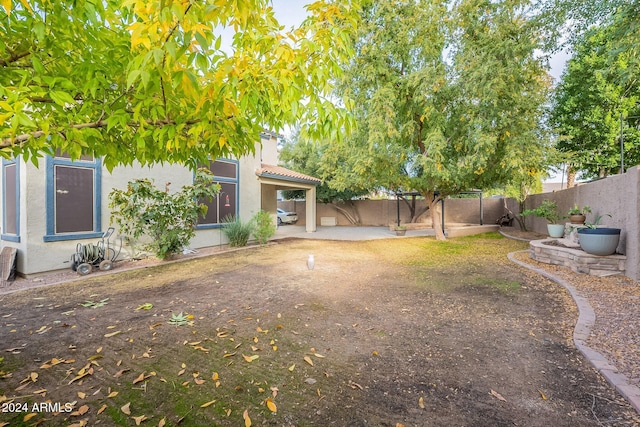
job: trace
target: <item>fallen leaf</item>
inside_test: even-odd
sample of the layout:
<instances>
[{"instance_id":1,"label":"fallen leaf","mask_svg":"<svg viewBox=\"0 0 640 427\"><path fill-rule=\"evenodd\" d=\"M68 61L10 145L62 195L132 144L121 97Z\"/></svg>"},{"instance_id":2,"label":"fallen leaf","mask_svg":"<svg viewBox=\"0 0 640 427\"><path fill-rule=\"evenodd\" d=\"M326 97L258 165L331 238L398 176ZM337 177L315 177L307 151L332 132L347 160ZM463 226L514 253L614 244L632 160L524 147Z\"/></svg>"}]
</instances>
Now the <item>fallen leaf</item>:
<instances>
[{"instance_id":1,"label":"fallen leaf","mask_svg":"<svg viewBox=\"0 0 640 427\"><path fill-rule=\"evenodd\" d=\"M20 391L27 387L30 383L25 383L15 389L15 391Z\"/></svg>"},{"instance_id":2,"label":"fallen leaf","mask_svg":"<svg viewBox=\"0 0 640 427\"><path fill-rule=\"evenodd\" d=\"M149 310L153 308L153 304L149 303L144 303L136 308L136 310Z\"/></svg>"},{"instance_id":3,"label":"fallen leaf","mask_svg":"<svg viewBox=\"0 0 640 427\"><path fill-rule=\"evenodd\" d=\"M78 410L71 413L70 415L73 416L81 416L85 414L89 411L89 406L87 405L82 405Z\"/></svg>"},{"instance_id":4,"label":"fallen leaf","mask_svg":"<svg viewBox=\"0 0 640 427\"><path fill-rule=\"evenodd\" d=\"M425 409L424 401L423 397L420 397L418 403L420 408Z\"/></svg>"},{"instance_id":5,"label":"fallen leaf","mask_svg":"<svg viewBox=\"0 0 640 427\"><path fill-rule=\"evenodd\" d=\"M31 413L26 415L25 415L23 419L23 422L26 422L38 415L37 413Z\"/></svg>"},{"instance_id":6,"label":"fallen leaf","mask_svg":"<svg viewBox=\"0 0 640 427\"><path fill-rule=\"evenodd\" d=\"M147 417L144 415L143 415L136 417L132 417L134 420L137 426L139 426L143 421L147 420Z\"/></svg>"},{"instance_id":7,"label":"fallen leaf","mask_svg":"<svg viewBox=\"0 0 640 427\"><path fill-rule=\"evenodd\" d=\"M106 410L107 406L108 405L104 404L98 409L97 414L100 414Z\"/></svg>"},{"instance_id":8,"label":"fallen leaf","mask_svg":"<svg viewBox=\"0 0 640 427\"><path fill-rule=\"evenodd\" d=\"M310 357L306 356L305 355L304 360L305 362L312 366L314 366L313 362Z\"/></svg>"},{"instance_id":9,"label":"fallen leaf","mask_svg":"<svg viewBox=\"0 0 640 427\"><path fill-rule=\"evenodd\" d=\"M159 421L158 426L159 427L164 427L166 423L166 418L163 418Z\"/></svg>"},{"instance_id":10,"label":"fallen leaf","mask_svg":"<svg viewBox=\"0 0 640 427\"><path fill-rule=\"evenodd\" d=\"M145 378L144 372L138 376L135 380L133 380L132 384L135 384L140 382L144 380Z\"/></svg>"},{"instance_id":11,"label":"fallen leaf","mask_svg":"<svg viewBox=\"0 0 640 427\"><path fill-rule=\"evenodd\" d=\"M546 395L541 391L543 390L538 389L539 393L540 393L541 397L543 400L547 400L547 399Z\"/></svg>"},{"instance_id":12,"label":"fallen leaf","mask_svg":"<svg viewBox=\"0 0 640 427\"><path fill-rule=\"evenodd\" d=\"M111 398L112 398L118 395L119 392L115 391L113 391L106 397Z\"/></svg>"},{"instance_id":13,"label":"fallen leaf","mask_svg":"<svg viewBox=\"0 0 640 427\"><path fill-rule=\"evenodd\" d=\"M85 399L86 395L86 393L80 391L76 393L80 399Z\"/></svg>"},{"instance_id":14,"label":"fallen leaf","mask_svg":"<svg viewBox=\"0 0 640 427\"><path fill-rule=\"evenodd\" d=\"M195 384L200 385L204 384L205 382L205 380L197 378L194 379Z\"/></svg>"},{"instance_id":15,"label":"fallen leaf","mask_svg":"<svg viewBox=\"0 0 640 427\"><path fill-rule=\"evenodd\" d=\"M287 369L291 372L293 372L295 368L296 365L294 364L292 365Z\"/></svg>"},{"instance_id":16,"label":"fallen leaf","mask_svg":"<svg viewBox=\"0 0 640 427\"><path fill-rule=\"evenodd\" d=\"M219 374L216 372L214 372L212 376L212 380L215 381L219 380Z\"/></svg>"},{"instance_id":17,"label":"fallen leaf","mask_svg":"<svg viewBox=\"0 0 640 427\"><path fill-rule=\"evenodd\" d=\"M180 376L184 374L186 370L187 369L182 368L184 369L182 369L178 372L177 376Z\"/></svg>"},{"instance_id":18,"label":"fallen leaf","mask_svg":"<svg viewBox=\"0 0 640 427\"><path fill-rule=\"evenodd\" d=\"M269 410L274 413L277 412L277 407L276 405L271 398L267 398L266 400L266 404Z\"/></svg>"},{"instance_id":19,"label":"fallen leaf","mask_svg":"<svg viewBox=\"0 0 640 427\"><path fill-rule=\"evenodd\" d=\"M243 354L243 359L249 363L250 363L255 360L259 358L259 356L257 355L247 356Z\"/></svg>"},{"instance_id":20,"label":"fallen leaf","mask_svg":"<svg viewBox=\"0 0 640 427\"><path fill-rule=\"evenodd\" d=\"M216 402L215 398L214 400L207 402L199 406L202 408L205 408L211 405Z\"/></svg>"},{"instance_id":21,"label":"fallen leaf","mask_svg":"<svg viewBox=\"0 0 640 427\"><path fill-rule=\"evenodd\" d=\"M129 371L129 369L123 369L117 372L117 373L113 375L114 378L118 378L122 376L124 373Z\"/></svg>"},{"instance_id":22,"label":"fallen leaf","mask_svg":"<svg viewBox=\"0 0 640 427\"><path fill-rule=\"evenodd\" d=\"M101 353L103 348L102 346L96 349L96 353Z\"/></svg>"},{"instance_id":23,"label":"fallen leaf","mask_svg":"<svg viewBox=\"0 0 640 427\"><path fill-rule=\"evenodd\" d=\"M243 418L245 422L245 427L251 427L252 423L248 413L248 410L245 410L243 414Z\"/></svg>"},{"instance_id":24,"label":"fallen leaf","mask_svg":"<svg viewBox=\"0 0 640 427\"><path fill-rule=\"evenodd\" d=\"M405 427L405 425L401 423L396 423L396 427Z\"/></svg>"},{"instance_id":25,"label":"fallen leaf","mask_svg":"<svg viewBox=\"0 0 640 427\"><path fill-rule=\"evenodd\" d=\"M499 393L491 389L490 392L491 395L495 397L499 400L506 402L506 399Z\"/></svg>"},{"instance_id":26,"label":"fallen leaf","mask_svg":"<svg viewBox=\"0 0 640 427\"><path fill-rule=\"evenodd\" d=\"M121 333L121 331L120 330L110 333L104 335L105 338L109 338L117 335Z\"/></svg>"},{"instance_id":27,"label":"fallen leaf","mask_svg":"<svg viewBox=\"0 0 640 427\"><path fill-rule=\"evenodd\" d=\"M353 389L358 389L363 390L363 387L361 385L350 380L349 379L348 385Z\"/></svg>"},{"instance_id":28,"label":"fallen leaf","mask_svg":"<svg viewBox=\"0 0 640 427\"><path fill-rule=\"evenodd\" d=\"M39 374L35 372L31 372L29 378L30 376L30 378L32 382L36 382L39 375Z\"/></svg>"},{"instance_id":29,"label":"fallen leaf","mask_svg":"<svg viewBox=\"0 0 640 427\"><path fill-rule=\"evenodd\" d=\"M130 402L120 408L122 412L126 414L126 415L130 415L131 414L130 407Z\"/></svg>"}]
</instances>

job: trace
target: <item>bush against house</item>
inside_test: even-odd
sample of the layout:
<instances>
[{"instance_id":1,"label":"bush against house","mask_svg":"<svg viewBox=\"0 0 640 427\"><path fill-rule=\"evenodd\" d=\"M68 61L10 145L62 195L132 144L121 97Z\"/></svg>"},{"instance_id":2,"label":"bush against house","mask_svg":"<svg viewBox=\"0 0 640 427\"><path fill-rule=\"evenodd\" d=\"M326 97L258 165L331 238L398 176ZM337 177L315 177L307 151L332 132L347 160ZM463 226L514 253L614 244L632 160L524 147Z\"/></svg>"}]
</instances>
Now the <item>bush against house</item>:
<instances>
[{"instance_id":1,"label":"bush against house","mask_svg":"<svg viewBox=\"0 0 640 427\"><path fill-rule=\"evenodd\" d=\"M161 259L166 259L170 254L181 252L195 235L195 226L200 216L205 216L208 207L201 200L211 200L220 192L220 186L214 183L212 173L205 169L199 169L195 174L193 185L183 187L175 193L169 193L168 183L163 190L157 189L149 179L139 179L129 182L126 190L114 189L109 195L109 205L112 210L111 217L111 222L116 224L120 232L132 245L145 235L151 241L143 246Z\"/></svg>"}]
</instances>

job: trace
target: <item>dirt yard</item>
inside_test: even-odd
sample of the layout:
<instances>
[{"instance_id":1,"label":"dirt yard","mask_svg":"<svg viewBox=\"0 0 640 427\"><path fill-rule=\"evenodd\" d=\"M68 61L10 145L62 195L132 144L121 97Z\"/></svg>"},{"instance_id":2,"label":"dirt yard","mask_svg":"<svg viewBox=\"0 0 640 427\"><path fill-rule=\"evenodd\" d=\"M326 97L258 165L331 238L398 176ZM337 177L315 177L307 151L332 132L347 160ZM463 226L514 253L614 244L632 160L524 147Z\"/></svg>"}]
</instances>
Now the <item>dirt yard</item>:
<instances>
[{"instance_id":1,"label":"dirt yard","mask_svg":"<svg viewBox=\"0 0 640 427\"><path fill-rule=\"evenodd\" d=\"M527 244L489 235L438 242L427 238L392 239L366 242L291 241L167 265L136 270L0 296L0 425L82 426L86 425L203 426L630 426L640 423L635 411L596 373L573 346L571 338L577 315L574 303L564 289L507 261L506 253L525 248ZM315 256L315 270L306 269L307 254Z\"/></svg>"}]
</instances>

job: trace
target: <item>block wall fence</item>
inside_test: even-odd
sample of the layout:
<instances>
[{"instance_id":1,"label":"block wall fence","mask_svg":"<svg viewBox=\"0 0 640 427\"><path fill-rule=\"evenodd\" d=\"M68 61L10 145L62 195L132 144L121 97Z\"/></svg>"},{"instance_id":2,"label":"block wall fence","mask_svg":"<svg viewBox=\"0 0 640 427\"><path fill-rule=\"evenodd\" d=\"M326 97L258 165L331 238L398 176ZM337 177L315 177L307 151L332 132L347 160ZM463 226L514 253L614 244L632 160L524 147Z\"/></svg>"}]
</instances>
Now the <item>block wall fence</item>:
<instances>
[{"instance_id":1,"label":"block wall fence","mask_svg":"<svg viewBox=\"0 0 640 427\"><path fill-rule=\"evenodd\" d=\"M591 207L592 213L587 215L587 222L594 222L598 216L602 216L601 225L622 228L620 243L616 251L627 256L626 275L635 280L640 280L640 166L634 166L623 174L611 176L595 181L580 184L573 188L528 196L524 209L533 209L547 199L557 202L559 213L565 215L574 204ZM397 222L397 205L395 200L358 200L353 202L364 226L388 226ZM445 224L480 224L480 203L478 198L445 199ZM515 213L519 212L518 204L514 199L483 198L483 224L495 224L497 219L506 213L505 205ZM352 224L331 204L317 203L316 225L320 225L323 217L335 218L337 226L347 226ZM278 201L278 207L298 213L300 225L306 225L305 200ZM526 219L527 229L546 234L546 221L529 215ZM405 203L400 200L400 219L403 224L409 221L409 210ZM419 223L431 224L430 214L419 217ZM415 206L420 207L424 206L424 201L418 200ZM516 221L513 226L518 226Z\"/></svg>"}]
</instances>

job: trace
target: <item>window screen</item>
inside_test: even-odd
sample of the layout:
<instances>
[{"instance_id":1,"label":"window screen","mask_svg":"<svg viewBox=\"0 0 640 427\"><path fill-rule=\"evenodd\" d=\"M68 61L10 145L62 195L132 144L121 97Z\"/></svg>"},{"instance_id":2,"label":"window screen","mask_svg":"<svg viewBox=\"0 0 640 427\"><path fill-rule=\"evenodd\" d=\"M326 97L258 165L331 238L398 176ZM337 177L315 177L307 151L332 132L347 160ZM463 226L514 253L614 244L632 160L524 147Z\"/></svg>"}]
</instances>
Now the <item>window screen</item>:
<instances>
[{"instance_id":1,"label":"window screen","mask_svg":"<svg viewBox=\"0 0 640 427\"><path fill-rule=\"evenodd\" d=\"M56 165L54 173L55 177L55 233L90 232L94 230L94 168L87 168Z\"/></svg>"},{"instance_id":2,"label":"window screen","mask_svg":"<svg viewBox=\"0 0 640 427\"><path fill-rule=\"evenodd\" d=\"M18 234L17 225L17 165L14 163L5 165L4 168L3 179L4 187L3 191L4 195L3 213L4 223L3 233L16 235Z\"/></svg>"}]
</instances>

